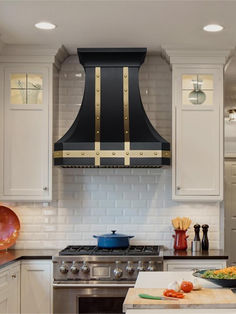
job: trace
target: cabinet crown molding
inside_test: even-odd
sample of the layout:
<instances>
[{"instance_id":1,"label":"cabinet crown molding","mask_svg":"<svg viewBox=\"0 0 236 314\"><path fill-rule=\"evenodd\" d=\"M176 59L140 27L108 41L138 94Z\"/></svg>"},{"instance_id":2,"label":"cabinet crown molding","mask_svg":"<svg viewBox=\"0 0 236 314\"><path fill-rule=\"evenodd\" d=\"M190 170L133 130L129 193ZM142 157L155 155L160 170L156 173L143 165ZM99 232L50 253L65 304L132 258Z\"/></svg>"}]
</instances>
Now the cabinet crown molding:
<instances>
[{"instance_id":1,"label":"cabinet crown molding","mask_svg":"<svg viewBox=\"0 0 236 314\"><path fill-rule=\"evenodd\" d=\"M226 63L232 52L232 49L216 50L190 50L174 49L162 48L162 54L170 64L220 64L224 65Z\"/></svg>"},{"instance_id":2,"label":"cabinet crown molding","mask_svg":"<svg viewBox=\"0 0 236 314\"><path fill-rule=\"evenodd\" d=\"M64 46L56 47L52 47L37 45L1 45L0 41L0 63L17 63L21 62L28 63L49 63L54 64L59 69L61 65L64 61L69 55L65 47Z\"/></svg>"}]
</instances>

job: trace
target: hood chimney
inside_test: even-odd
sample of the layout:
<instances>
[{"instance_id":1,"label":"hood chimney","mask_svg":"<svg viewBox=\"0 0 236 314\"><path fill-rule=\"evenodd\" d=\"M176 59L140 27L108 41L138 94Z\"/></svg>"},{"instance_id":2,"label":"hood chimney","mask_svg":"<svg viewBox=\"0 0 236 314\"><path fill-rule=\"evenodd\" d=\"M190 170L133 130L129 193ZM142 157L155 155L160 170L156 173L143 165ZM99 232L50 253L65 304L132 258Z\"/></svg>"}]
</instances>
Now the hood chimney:
<instances>
[{"instance_id":1,"label":"hood chimney","mask_svg":"<svg viewBox=\"0 0 236 314\"><path fill-rule=\"evenodd\" d=\"M83 99L80 110L72 126L62 138L54 144L54 164L58 166L67 167L159 167L163 165L170 165L170 144L158 134L151 124L144 110L140 95L138 74L140 67L144 61L146 54L146 48L104 48L90 49L84 48L78 50L79 59L85 70L85 87Z\"/></svg>"}]
</instances>

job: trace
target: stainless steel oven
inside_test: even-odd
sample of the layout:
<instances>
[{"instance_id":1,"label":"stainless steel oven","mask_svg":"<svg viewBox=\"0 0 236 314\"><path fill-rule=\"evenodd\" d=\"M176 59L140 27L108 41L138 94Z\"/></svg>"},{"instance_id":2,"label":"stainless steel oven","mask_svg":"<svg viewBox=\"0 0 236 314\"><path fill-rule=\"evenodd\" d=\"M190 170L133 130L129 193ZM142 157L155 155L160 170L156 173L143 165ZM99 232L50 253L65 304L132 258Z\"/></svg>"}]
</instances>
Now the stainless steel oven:
<instances>
[{"instance_id":1,"label":"stainless steel oven","mask_svg":"<svg viewBox=\"0 0 236 314\"><path fill-rule=\"evenodd\" d=\"M53 310L54 314L90 314L122 313L122 306L129 287L133 287L137 278L139 271L163 271L163 252L161 247L157 246L133 246L123 249L102 249L92 246L69 246L53 257L53 276L54 280L53 287Z\"/></svg>"},{"instance_id":2,"label":"stainless steel oven","mask_svg":"<svg viewBox=\"0 0 236 314\"><path fill-rule=\"evenodd\" d=\"M111 314L123 313L122 308L125 297L127 293L128 289L134 286L133 284L93 284L83 285L70 283L62 284L54 284L53 287L54 308L53 310L54 314L91 314L100 314L113 313Z\"/></svg>"}]
</instances>

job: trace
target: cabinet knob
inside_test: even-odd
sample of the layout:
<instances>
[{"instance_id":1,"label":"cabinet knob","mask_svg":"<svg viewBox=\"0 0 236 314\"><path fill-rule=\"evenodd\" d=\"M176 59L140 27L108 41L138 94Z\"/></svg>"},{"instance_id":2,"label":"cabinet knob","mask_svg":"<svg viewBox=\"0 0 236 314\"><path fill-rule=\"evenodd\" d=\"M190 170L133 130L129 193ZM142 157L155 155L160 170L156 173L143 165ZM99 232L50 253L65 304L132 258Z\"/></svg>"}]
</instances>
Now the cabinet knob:
<instances>
[{"instance_id":1,"label":"cabinet knob","mask_svg":"<svg viewBox=\"0 0 236 314\"><path fill-rule=\"evenodd\" d=\"M48 187L44 186L43 189L45 191L49 190L48 189Z\"/></svg>"},{"instance_id":2,"label":"cabinet knob","mask_svg":"<svg viewBox=\"0 0 236 314\"><path fill-rule=\"evenodd\" d=\"M13 273L12 278L15 279L16 277L15 273L14 275Z\"/></svg>"},{"instance_id":3,"label":"cabinet knob","mask_svg":"<svg viewBox=\"0 0 236 314\"><path fill-rule=\"evenodd\" d=\"M179 186L177 186L177 190L180 190L182 188Z\"/></svg>"}]
</instances>

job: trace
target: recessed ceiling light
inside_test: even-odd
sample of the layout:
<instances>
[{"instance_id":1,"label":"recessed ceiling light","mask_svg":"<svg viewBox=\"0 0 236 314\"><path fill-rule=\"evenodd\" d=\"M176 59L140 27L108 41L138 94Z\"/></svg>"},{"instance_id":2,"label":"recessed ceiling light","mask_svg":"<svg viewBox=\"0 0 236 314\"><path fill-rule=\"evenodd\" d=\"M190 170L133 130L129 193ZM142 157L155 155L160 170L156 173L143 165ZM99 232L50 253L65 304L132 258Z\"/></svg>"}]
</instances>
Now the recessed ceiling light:
<instances>
[{"instance_id":1,"label":"recessed ceiling light","mask_svg":"<svg viewBox=\"0 0 236 314\"><path fill-rule=\"evenodd\" d=\"M56 25L53 24L49 22L38 22L40 23L36 23L35 26L36 28L44 30L51 30L56 28Z\"/></svg>"},{"instance_id":2,"label":"recessed ceiling light","mask_svg":"<svg viewBox=\"0 0 236 314\"><path fill-rule=\"evenodd\" d=\"M205 31L210 32L218 32L223 30L223 26L222 26L218 24L210 24L203 27L204 32Z\"/></svg>"}]
</instances>

